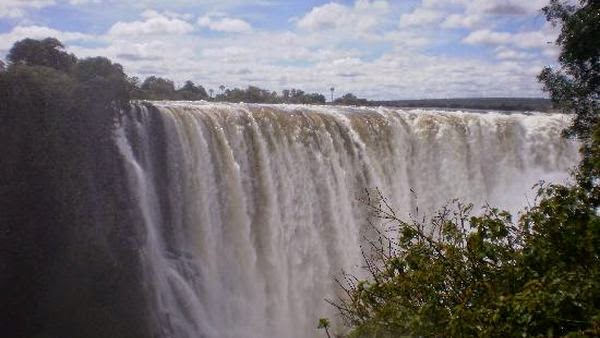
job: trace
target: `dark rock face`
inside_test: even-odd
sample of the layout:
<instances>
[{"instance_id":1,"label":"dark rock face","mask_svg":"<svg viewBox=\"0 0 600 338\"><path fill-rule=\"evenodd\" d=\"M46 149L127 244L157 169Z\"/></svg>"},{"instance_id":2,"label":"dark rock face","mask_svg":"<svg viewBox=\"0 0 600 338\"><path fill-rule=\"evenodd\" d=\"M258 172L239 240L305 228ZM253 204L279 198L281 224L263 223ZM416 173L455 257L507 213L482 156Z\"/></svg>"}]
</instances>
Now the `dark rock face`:
<instances>
[{"instance_id":1,"label":"dark rock face","mask_svg":"<svg viewBox=\"0 0 600 338\"><path fill-rule=\"evenodd\" d=\"M107 117L119 116L118 112L108 113L105 107L91 105L69 113L68 123L57 123L58 115L41 107L23 107L16 104L12 106L3 105L0 114L0 145L2 157L0 165L0 331L2 336L13 337L150 337L158 335L150 314L148 286L144 284L141 250L144 239L144 232L136 202L129 190L124 165L114 141ZM27 115L14 116L25 109L29 109Z\"/></svg>"}]
</instances>

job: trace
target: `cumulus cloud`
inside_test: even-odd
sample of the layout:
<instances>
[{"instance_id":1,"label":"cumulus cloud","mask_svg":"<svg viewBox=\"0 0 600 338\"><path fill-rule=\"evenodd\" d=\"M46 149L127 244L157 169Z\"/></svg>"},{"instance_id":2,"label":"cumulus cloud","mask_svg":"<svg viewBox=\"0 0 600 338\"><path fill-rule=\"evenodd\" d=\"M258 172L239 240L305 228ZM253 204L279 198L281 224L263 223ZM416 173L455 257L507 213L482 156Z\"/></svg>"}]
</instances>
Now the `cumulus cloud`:
<instances>
[{"instance_id":1,"label":"cumulus cloud","mask_svg":"<svg viewBox=\"0 0 600 338\"><path fill-rule=\"evenodd\" d=\"M0 52L5 52L9 50L15 42L26 38L41 39L49 37L53 37L58 39L65 43L73 42L76 41L89 40L93 38L93 36L77 32L66 32L42 26L30 25L32 26L16 26L9 33L0 34Z\"/></svg>"},{"instance_id":2,"label":"cumulus cloud","mask_svg":"<svg viewBox=\"0 0 600 338\"><path fill-rule=\"evenodd\" d=\"M506 44L511 40L512 36L510 33L502 32L498 32L492 31L488 29L484 29L471 32L467 37L463 39L463 42L469 44L487 44L491 45Z\"/></svg>"},{"instance_id":3,"label":"cumulus cloud","mask_svg":"<svg viewBox=\"0 0 600 338\"><path fill-rule=\"evenodd\" d=\"M500 60L525 60L532 59L536 56L533 54L528 52L516 50L509 48L501 46L496 49L496 58Z\"/></svg>"},{"instance_id":4,"label":"cumulus cloud","mask_svg":"<svg viewBox=\"0 0 600 338\"><path fill-rule=\"evenodd\" d=\"M538 14L540 9L547 4L547 0L529 0L525 1L519 0L450 0L446 1L432 0L423 0L420 5L415 8L413 12L406 14L406 21L411 24L424 26L435 22L440 23L443 28L479 28L495 23L494 18L503 17L520 17L534 15ZM419 18L425 19L419 22Z\"/></svg>"},{"instance_id":5,"label":"cumulus cloud","mask_svg":"<svg viewBox=\"0 0 600 338\"><path fill-rule=\"evenodd\" d=\"M336 28L337 27L342 26L347 19L346 17L351 10L347 7L337 3L328 3L328 4L314 8L305 16L297 22L298 27L309 30L316 30Z\"/></svg>"},{"instance_id":6,"label":"cumulus cloud","mask_svg":"<svg viewBox=\"0 0 600 338\"><path fill-rule=\"evenodd\" d=\"M147 11L141 14L144 20L140 21L122 22L115 23L109 30L108 34L112 36L133 36L156 35L177 35L189 33L193 31L193 25L184 20L173 15L159 13L155 11Z\"/></svg>"},{"instance_id":7,"label":"cumulus cloud","mask_svg":"<svg viewBox=\"0 0 600 338\"><path fill-rule=\"evenodd\" d=\"M472 28L480 24L483 19L483 17L476 15L454 14L450 14L452 15L447 16L445 20L441 23L443 28Z\"/></svg>"},{"instance_id":8,"label":"cumulus cloud","mask_svg":"<svg viewBox=\"0 0 600 338\"><path fill-rule=\"evenodd\" d=\"M84 5L90 3L96 3L94 4L100 3L103 1L101 0L68 0L69 4L76 6L79 5Z\"/></svg>"},{"instance_id":9,"label":"cumulus cloud","mask_svg":"<svg viewBox=\"0 0 600 338\"><path fill-rule=\"evenodd\" d=\"M493 31L487 29L479 30L471 32L468 36L463 39L464 43L475 45L477 44L494 45L509 45L520 48L527 49L540 49L542 50L555 48L553 44L558 33L554 30L546 27L539 30L513 33Z\"/></svg>"},{"instance_id":10,"label":"cumulus cloud","mask_svg":"<svg viewBox=\"0 0 600 338\"><path fill-rule=\"evenodd\" d=\"M197 22L199 26L207 28L214 31L232 33L246 33L252 31L252 26L247 22L243 20L229 17L225 14L211 14L200 17Z\"/></svg>"},{"instance_id":11,"label":"cumulus cloud","mask_svg":"<svg viewBox=\"0 0 600 338\"><path fill-rule=\"evenodd\" d=\"M35 9L39 9L56 4L54 0L2 0L0 3L0 18L18 18L24 16L28 10Z\"/></svg>"},{"instance_id":12,"label":"cumulus cloud","mask_svg":"<svg viewBox=\"0 0 600 338\"><path fill-rule=\"evenodd\" d=\"M429 8L422 8L422 7L414 10L413 12L402 15L400 19L400 26L403 27L417 26L430 25L438 22L446 15L441 11Z\"/></svg>"},{"instance_id":13,"label":"cumulus cloud","mask_svg":"<svg viewBox=\"0 0 600 338\"><path fill-rule=\"evenodd\" d=\"M362 35L366 34L384 21L385 17L388 13L389 5L388 1L378 0L373 1L367 0L357 0L352 7L333 2L328 3L324 5L315 7L309 12L298 20L296 24L298 28L308 31L335 30L335 29L356 34Z\"/></svg>"}]
</instances>

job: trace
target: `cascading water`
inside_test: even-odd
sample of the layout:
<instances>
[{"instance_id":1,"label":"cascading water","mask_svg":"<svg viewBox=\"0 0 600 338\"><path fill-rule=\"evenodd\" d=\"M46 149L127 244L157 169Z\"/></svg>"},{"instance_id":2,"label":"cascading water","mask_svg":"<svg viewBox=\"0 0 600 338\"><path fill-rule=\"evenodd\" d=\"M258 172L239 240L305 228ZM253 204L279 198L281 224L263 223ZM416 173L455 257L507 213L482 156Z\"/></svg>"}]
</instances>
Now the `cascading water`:
<instances>
[{"instance_id":1,"label":"cascading water","mask_svg":"<svg viewBox=\"0 0 600 338\"><path fill-rule=\"evenodd\" d=\"M556 114L513 114L367 108L162 102L134 104L133 110L116 131L116 141L125 163L129 182L146 229L142 256L147 285L160 337L300 337L321 336L315 327L319 317L335 318L334 310L323 301L325 297L334 297L337 291L334 280L343 269L351 271L361 263L360 242L366 223L358 197L363 189L379 187L401 214L406 215L416 206L410 188L417 192L421 212L430 212L455 196L482 206L485 202L514 211L527 204L526 196L538 180L563 181L578 158L577 144L560 137L561 130L568 124L568 117Z\"/></svg>"}]
</instances>

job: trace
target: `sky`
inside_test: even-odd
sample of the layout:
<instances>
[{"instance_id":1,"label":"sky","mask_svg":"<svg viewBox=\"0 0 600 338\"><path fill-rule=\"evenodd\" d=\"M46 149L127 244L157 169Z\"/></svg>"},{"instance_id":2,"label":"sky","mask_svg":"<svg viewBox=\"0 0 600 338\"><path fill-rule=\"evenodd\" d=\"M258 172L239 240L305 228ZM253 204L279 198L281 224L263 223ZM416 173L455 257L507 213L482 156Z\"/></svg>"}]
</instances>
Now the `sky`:
<instances>
[{"instance_id":1,"label":"sky","mask_svg":"<svg viewBox=\"0 0 600 338\"><path fill-rule=\"evenodd\" d=\"M309 92L319 92L329 97L329 87L335 87L336 96L350 92L369 99L404 99L470 97L544 97L536 77L544 66L555 64L558 52L553 43L558 33L556 28L547 23L540 11L548 0L358 0L335 1L303 0L0 0L0 59L4 59L14 42L27 37L35 38L56 37L65 44L66 49L79 57L105 56L123 65L127 73L141 79L153 75L170 78L180 85L188 79L218 93L220 84L232 88L252 85L279 91L288 88L299 88Z\"/></svg>"}]
</instances>

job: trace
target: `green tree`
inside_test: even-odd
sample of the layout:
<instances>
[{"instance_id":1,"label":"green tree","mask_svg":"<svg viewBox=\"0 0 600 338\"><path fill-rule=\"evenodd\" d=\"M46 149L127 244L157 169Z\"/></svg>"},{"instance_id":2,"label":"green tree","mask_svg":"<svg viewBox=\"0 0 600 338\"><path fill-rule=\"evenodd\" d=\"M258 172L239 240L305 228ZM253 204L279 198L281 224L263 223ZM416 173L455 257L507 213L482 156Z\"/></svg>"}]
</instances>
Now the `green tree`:
<instances>
[{"instance_id":1,"label":"green tree","mask_svg":"<svg viewBox=\"0 0 600 338\"><path fill-rule=\"evenodd\" d=\"M338 98L334 101L335 104L348 105L367 105L369 101L365 99L361 99L357 97L353 94L352 93L348 93Z\"/></svg>"},{"instance_id":2,"label":"green tree","mask_svg":"<svg viewBox=\"0 0 600 338\"><path fill-rule=\"evenodd\" d=\"M35 65L48 67L63 71L67 71L78 61L74 55L64 51L64 45L58 40L54 38L48 38L41 40L26 39L16 42L9 52L7 58L10 63L21 63L29 65Z\"/></svg>"},{"instance_id":3,"label":"green tree","mask_svg":"<svg viewBox=\"0 0 600 338\"><path fill-rule=\"evenodd\" d=\"M123 109L127 108L131 97L131 93L133 89L132 85L120 64L114 63L106 57L94 57L81 60L73 67L71 72L73 76L79 83L79 90L77 95L81 101L80 104L84 104L88 101L102 102L106 104L105 109L109 109L111 105Z\"/></svg>"},{"instance_id":4,"label":"green tree","mask_svg":"<svg viewBox=\"0 0 600 338\"><path fill-rule=\"evenodd\" d=\"M178 97L184 100L194 101L195 100L204 100L208 98L208 94L203 86L196 86L193 82L188 80L181 88L177 90Z\"/></svg>"},{"instance_id":5,"label":"green tree","mask_svg":"<svg viewBox=\"0 0 600 338\"><path fill-rule=\"evenodd\" d=\"M174 82L170 80L154 76L150 76L144 80L141 86L141 90L143 91L143 96L147 99L162 100L175 99L175 89Z\"/></svg>"},{"instance_id":6,"label":"green tree","mask_svg":"<svg viewBox=\"0 0 600 338\"><path fill-rule=\"evenodd\" d=\"M600 107L600 2L592 0L583 0L577 5L569 4L557 0L553 0L543 10L550 22L561 27L561 32L556 42L561 49L559 59L561 68L555 69L548 67L539 75L539 79L544 85L554 103L566 113L575 113L575 118L571 127L567 131L567 135L589 140L594 127L598 122Z\"/></svg>"}]
</instances>

